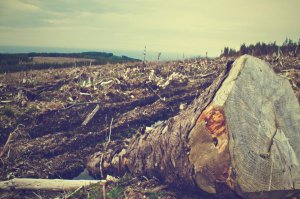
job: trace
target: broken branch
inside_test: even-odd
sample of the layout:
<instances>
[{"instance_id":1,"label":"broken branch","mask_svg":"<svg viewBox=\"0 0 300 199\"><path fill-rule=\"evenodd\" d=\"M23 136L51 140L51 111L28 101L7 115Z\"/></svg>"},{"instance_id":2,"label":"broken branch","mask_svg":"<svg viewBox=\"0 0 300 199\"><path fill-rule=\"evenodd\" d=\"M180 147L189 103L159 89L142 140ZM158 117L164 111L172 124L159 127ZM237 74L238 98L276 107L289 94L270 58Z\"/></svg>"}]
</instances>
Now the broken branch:
<instances>
[{"instance_id":1,"label":"broken branch","mask_svg":"<svg viewBox=\"0 0 300 199\"><path fill-rule=\"evenodd\" d=\"M97 105L94 109L85 119L82 124L82 126L84 126L88 124L92 118L93 118L100 108L99 104L97 104Z\"/></svg>"},{"instance_id":2,"label":"broken branch","mask_svg":"<svg viewBox=\"0 0 300 199\"><path fill-rule=\"evenodd\" d=\"M5 190L17 189L18 190L49 190L53 191L70 190L75 190L83 186L88 186L88 185L96 183L105 184L106 180L75 180L55 179L43 179L23 178L16 178L9 180L0 182L0 189Z\"/></svg>"}]
</instances>

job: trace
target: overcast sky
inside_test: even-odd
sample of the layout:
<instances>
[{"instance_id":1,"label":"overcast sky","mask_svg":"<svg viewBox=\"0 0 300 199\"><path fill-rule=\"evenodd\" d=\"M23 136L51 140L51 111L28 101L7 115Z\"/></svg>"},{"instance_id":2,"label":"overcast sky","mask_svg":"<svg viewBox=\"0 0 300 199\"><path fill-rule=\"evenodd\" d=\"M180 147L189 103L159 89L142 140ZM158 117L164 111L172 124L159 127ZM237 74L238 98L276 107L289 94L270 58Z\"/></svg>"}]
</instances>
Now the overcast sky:
<instances>
[{"instance_id":1,"label":"overcast sky","mask_svg":"<svg viewBox=\"0 0 300 199\"><path fill-rule=\"evenodd\" d=\"M218 55L224 46L228 46L238 48L241 43L254 43L258 41L282 43L287 36L297 42L300 37L300 0L167 0L0 0L0 45L38 46L49 47L126 50L142 50L146 44L148 50L156 51L204 55L207 50L209 55Z\"/></svg>"}]
</instances>

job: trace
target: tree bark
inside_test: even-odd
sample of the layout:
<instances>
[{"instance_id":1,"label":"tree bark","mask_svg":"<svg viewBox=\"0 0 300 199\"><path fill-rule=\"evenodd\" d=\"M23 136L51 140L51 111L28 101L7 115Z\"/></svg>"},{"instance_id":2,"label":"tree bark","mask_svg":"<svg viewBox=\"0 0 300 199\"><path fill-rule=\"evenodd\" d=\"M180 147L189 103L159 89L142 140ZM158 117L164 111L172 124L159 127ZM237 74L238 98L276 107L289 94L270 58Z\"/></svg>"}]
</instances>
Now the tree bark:
<instances>
[{"instance_id":1,"label":"tree bark","mask_svg":"<svg viewBox=\"0 0 300 199\"><path fill-rule=\"evenodd\" d=\"M300 113L299 104L291 87L287 80L276 75L267 63L251 56L246 55L237 59L230 69L224 71L209 88L204 91L189 107L178 115L164 122L153 130L141 133L132 139L124 154L114 157L111 164L115 167L122 167L137 175L155 176L165 182L181 188L196 189L215 194L228 194L232 191L239 196L246 198L265 197L279 198L299 190L300 172Z\"/></svg>"}]
</instances>

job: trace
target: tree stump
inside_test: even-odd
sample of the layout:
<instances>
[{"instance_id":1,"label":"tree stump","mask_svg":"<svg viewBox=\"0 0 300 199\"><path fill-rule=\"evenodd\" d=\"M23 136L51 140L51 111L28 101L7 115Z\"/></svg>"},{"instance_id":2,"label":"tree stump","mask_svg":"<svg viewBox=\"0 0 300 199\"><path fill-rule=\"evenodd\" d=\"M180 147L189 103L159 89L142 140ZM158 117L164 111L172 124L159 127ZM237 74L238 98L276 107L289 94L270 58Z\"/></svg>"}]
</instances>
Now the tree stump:
<instances>
[{"instance_id":1,"label":"tree stump","mask_svg":"<svg viewBox=\"0 0 300 199\"><path fill-rule=\"evenodd\" d=\"M244 55L236 60L232 65L231 69L224 71L209 88L204 91L189 107L178 115L168 120L149 132L144 132L132 139L126 150L126 154L113 160L114 165L124 165L133 173L139 175L155 176L165 182L182 188L197 189L210 193L217 194L223 193L228 194L232 191L239 196L246 198L280 198L300 189L300 111L298 101L288 81L274 73L271 67L263 61L248 55Z\"/></svg>"}]
</instances>

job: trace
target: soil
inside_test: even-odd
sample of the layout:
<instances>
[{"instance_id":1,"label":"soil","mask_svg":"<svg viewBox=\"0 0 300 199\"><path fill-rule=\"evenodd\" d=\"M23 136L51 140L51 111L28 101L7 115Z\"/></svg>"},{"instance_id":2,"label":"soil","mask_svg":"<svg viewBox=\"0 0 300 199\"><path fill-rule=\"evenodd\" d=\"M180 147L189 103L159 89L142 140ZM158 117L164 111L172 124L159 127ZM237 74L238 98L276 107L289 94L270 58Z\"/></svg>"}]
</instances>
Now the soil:
<instances>
[{"instance_id":1,"label":"soil","mask_svg":"<svg viewBox=\"0 0 300 199\"><path fill-rule=\"evenodd\" d=\"M210 59L193 59L182 61L152 62L142 63L142 62L74 68L38 70L3 74L0 75L0 164L0 180L6 180L14 177L41 178L62 178L71 179L77 176L86 168L87 162L93 155L103 152L111 131L111 140L108 150L115 153L119 152L127 144L131 137L137 133L139 129L149 127L158 121L165 120L175 115L191 103L226 67L227 63L234 60L234 56ZM276 72L288 78L300 102L300 57L282 57L279 61L270 56L262 58L269 62ZM190 194L170 188L169 192L173 193L172 198L181 198L186 197ZM81 125L87 116L92 112L97 105L101 107L86 125ZM31 191L14 193L30 197L36 197ZM42 193L49 197L53 197L59 193ZM6 198L11 196L12 192L2 192ZM134 185L139 187L138 182ZM7 142L9 135L11 139Z\"/></svg>"}]
</instances>

